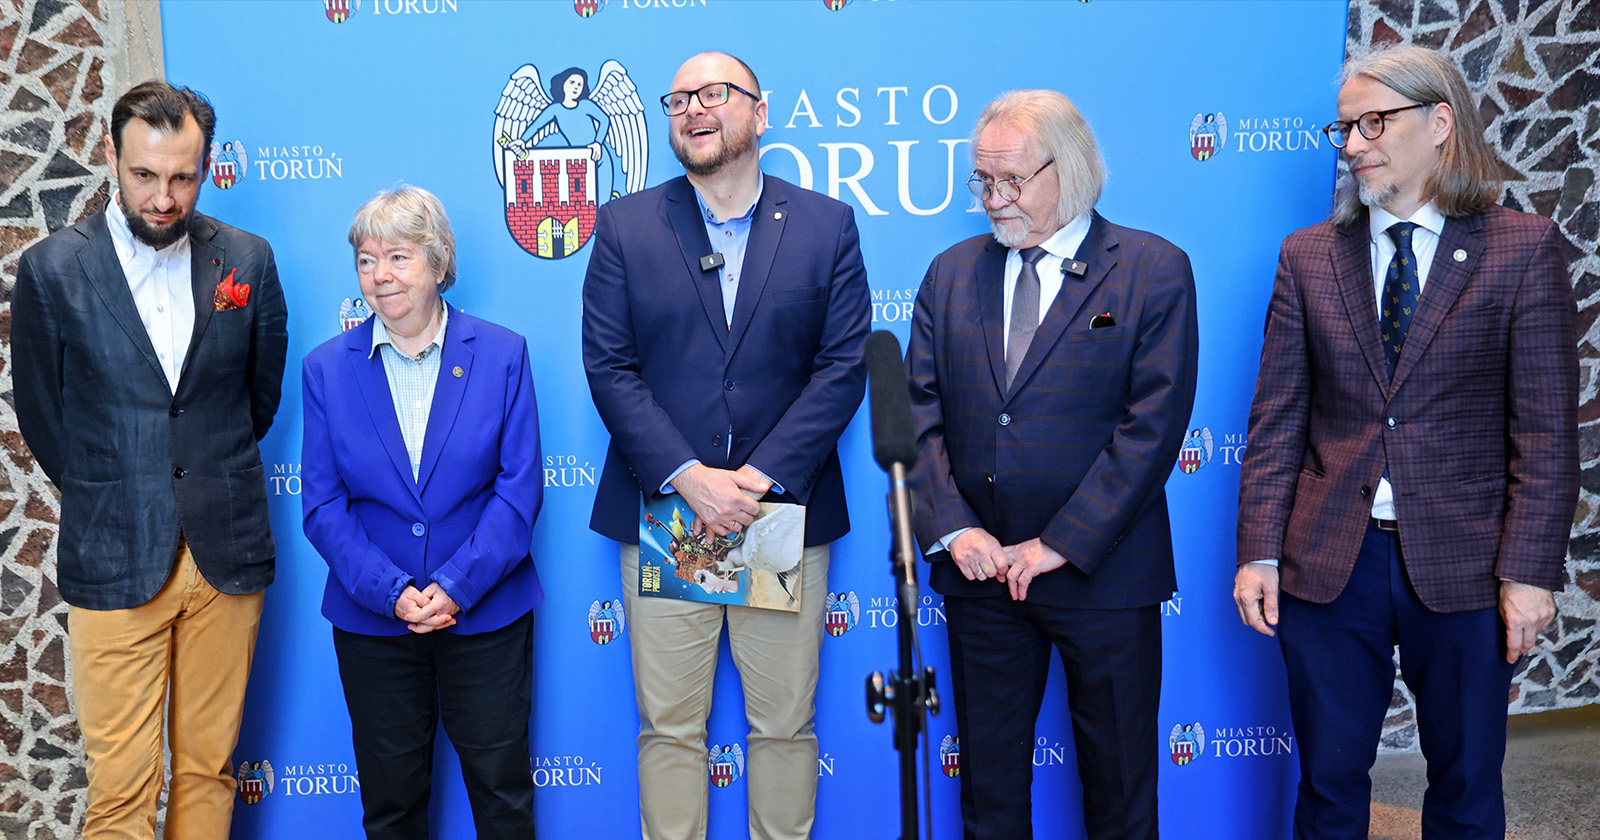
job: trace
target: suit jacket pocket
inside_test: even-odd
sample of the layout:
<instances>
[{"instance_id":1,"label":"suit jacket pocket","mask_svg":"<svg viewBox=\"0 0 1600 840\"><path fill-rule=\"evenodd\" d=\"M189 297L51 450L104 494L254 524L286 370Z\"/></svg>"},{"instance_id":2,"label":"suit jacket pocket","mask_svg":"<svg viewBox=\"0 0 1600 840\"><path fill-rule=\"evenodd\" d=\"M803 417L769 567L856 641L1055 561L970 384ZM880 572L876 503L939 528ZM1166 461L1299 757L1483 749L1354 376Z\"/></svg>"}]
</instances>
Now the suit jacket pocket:
<instances>
[{"instance_id":1,"label":"suit jacket pocket","mask_svg":"<svg viewBox=\"0 0 1600 840\"><path fill-rule=\"evenodd\" d=\"M229 473L227 483L229 502L228 512L235 560L243 565L270 562L275 556L271 533L263 463Z\"/></svg>"},{"instance_id":2,"label":"suit jacket pocket","mask_svg":"<svg viewBox=\"0 0 1600 840\"><path fill-rule=\"evenodd\" d=\"M123 480L87 481L65 476L62 489L60 558L62 575L84 583L106 583L126 577L128 571L132 536L129 531Z\"/></svg>"},{"instance_id":3,"label":"suit jacket pocket","mask_svg":"<svg viewBox=\"0 0 1600 840\"><path fill-rule=\"evenodd\" d=\"M778 304L804 303L825 300L829 288L823 285L778 290L774 299Z\"/></svg>"}]
</instances>

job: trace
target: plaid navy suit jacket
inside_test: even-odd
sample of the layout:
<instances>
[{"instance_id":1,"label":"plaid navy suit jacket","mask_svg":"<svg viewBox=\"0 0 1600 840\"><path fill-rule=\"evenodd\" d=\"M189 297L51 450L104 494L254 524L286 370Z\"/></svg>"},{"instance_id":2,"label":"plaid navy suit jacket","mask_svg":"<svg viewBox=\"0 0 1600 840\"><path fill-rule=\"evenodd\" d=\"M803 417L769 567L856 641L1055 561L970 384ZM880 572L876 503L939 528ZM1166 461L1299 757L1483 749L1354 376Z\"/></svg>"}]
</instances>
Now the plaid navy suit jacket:
<instances>
[{"instance_id":1,"label":"plaid navy suit jacket","mask_svg":"<svg viewBox=\"0 0 1600 840\"><path fill-rule=\"evenodd\" d=\"M1282 590L1305 600L1326 604L1339 595L1350 577L1370 515L1371 493L1388 466L1406 571L1419 598L1431 611L1450 612L1495 606L1502 577L1555 590L1563 586L1563 564L1578 493L1576 307L1556 226L1549 219L1495 207L1480 215L1448 219L1391 382L1379 340L1367 221L1340 228L1328 221L1296 232L1284 241L1266 321L1264 347L1242 469L1237 562L1279 558Z\"/></svg>"},{"instance_id":2,"label":"plaid navy suit jacket","mask_svg":"<svg viewBox=\"0 0 1600 840\"><path fill-rule=\"evenodd\" d=\"M1037 537L1068 560L1068 564L1033 580L1028 600L1063 607L1127 607L1160 603L1176 590L1164 484L1175 462L1194 400L1198 335L1192 270L1184 252L1153 234L1116 226L1096 214L1077 256L1089 265L1085 278L1068 275L1042 321L1011 389L1005 390L1003 275L1007 249L987 234L967 240L938 255L928 270L916 300L907 361L919 451L911 479L916 498L915 529L924 550L957 528L983 527L1007 546ZM968 582L943 551L933 554L932 586L943 594L1002 597L1007 589L998 581ZM1109 312L1117 325L1090 330L1093 317Z\"/></svg>"}]
</instances>

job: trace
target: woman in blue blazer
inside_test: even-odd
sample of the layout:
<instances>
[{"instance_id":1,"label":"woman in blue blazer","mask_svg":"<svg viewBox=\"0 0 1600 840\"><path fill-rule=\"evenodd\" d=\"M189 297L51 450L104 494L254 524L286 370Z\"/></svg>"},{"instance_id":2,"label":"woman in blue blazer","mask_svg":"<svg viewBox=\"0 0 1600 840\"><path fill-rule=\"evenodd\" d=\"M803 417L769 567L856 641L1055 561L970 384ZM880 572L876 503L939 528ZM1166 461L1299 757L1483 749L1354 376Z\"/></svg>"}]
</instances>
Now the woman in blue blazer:
<instances>
[{"instance_id":1,"label":"woman in blue blazer","mask_svg":"<svg viewBox=\"0 0 1600 840\"><path fill-rule=\"evenodd\" d=\"M534 832L528 738L532 680L532 609L544 596L530 554L531 532L543 498L537 411L525 340L520 335L447 306L439 295L455 282L455 241L441 202L426 190L404 186L371 199L358 210L350 232L362 293L376 316L319 346L304 359L303 523L306 536L330 566L322 612L331 621L360 777L364 827L369 838L426 838L434 732L440 717L459 756L479 838L529 838Z\"/></svg>"}]
</instances>

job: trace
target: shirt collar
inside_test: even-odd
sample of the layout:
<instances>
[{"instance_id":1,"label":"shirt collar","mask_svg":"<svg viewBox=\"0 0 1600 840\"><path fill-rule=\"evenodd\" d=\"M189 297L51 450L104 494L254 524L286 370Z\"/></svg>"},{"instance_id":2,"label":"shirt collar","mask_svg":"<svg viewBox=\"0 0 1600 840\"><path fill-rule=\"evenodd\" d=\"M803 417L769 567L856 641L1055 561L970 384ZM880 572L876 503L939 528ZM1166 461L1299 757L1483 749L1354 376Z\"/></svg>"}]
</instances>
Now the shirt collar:
<instances>
[{"instance_id":1,"label":"shirt collar","mask_svg":"<svg viewBox=\"0 0 1600 840\"><path fill-rule=\"evenodd\" d=\"M1401 219L1383 208L1375 207L1369 209L1369 234L1372 241L1377 242L1387 238L1387 230L1395 224L1403 221L1413 223L1437 236L1441 236L1446 219L1433 202L1429 201L1419 208L1407 219Z\"/></svg>"},{"instance_id":2,"label":"shirt collar","mask_svg":"<svg viewBox=\"0 0 1600 840\"><path fill-rule=\"evenodd\" d=\"M189 255L189 240L187 231L174 243L158 251L134 236L120 204L120 191L113 193L106 210L107 222L118 255L124 262L135 265L144 264L159 265Z\"/></svg>"},{"instance_id":3,"label":"shirt collar","mask_svg":"<svg viewBox=\"0 0 1600 840\"><path fill-rule=\"evenodd\" d=\"M418 362L436 349L441 349L448 322L450 307L441 301L442 312L440 326L435 336L425 348L418 354L421 358L412 357ZM385 345L394 346L392 341L382 321L375 314L369 319L373 322L372 347L369 353L369 359L378 353L380 348ZM397 346L395 351L399 353Z\"/></svg>"},{"instance_id":4,"label":"shirt collar","mask_svg":"<svg viewBox=\"0 0 1600 840\"><path fill-rule=\"evenodd\" d=\"M721 222L716 219L713 213L704 200L698 189L694 189L694 193L703 218L707 224L716 225L734 223L748 223L753 217L755 208L759 203L764 187L764 174L758 169L758 189L754 200L748 210L740 217Z\"/></svg>"},{"instance_id":5,"label":"shirt collar","mask_svg":"<svg viewBox=\"0 0 1600 840\"><path fill-rule=\"evenodd\" d=\"M1045 240L1039 244L1050 254L1063 259L1073 259L1087 235L1092 220L1090 213L1086 212L1076 217ZM1014 254L1019 249L1010 249Z\"/></svg>"}]
</instances>

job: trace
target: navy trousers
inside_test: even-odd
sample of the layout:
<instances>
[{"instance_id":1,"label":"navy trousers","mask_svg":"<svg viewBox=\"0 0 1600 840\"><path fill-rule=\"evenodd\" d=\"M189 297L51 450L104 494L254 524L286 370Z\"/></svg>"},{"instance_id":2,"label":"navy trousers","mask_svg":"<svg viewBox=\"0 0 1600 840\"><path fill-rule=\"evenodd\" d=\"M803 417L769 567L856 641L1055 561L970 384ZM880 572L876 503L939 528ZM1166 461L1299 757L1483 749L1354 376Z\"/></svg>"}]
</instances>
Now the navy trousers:
<instances>
[{"instance_id":1,"label":"navy trousers","mask_svg":"<svg viewBox=\"0 0 1600 840\"><path fill-rule=\"evenodd\" d=\"M1507 702L1513 666L1505 662L1504 633L1496 608L1443 614L1430 611L1418 600L1407 579L1397 535L1369 526L1348 585L1331 604L1318 604L1283 595L1277 632L1287 668L1291 714L1298 744L1301 772L1294 818L1295 840L1367 840L1370 815L1371 767L1394 687L1393 647L1399 645L1402 678L1416 699L1418 736L1428 768L1422 817L1422 836L1431 840L1504 840L1505 818L1501 771L1505 750Z\"/></svg>"},{"instance_id":2,"label":"navy trousers","mask_svg":"<svg viewBox=\"0 0 1600 840\"><path fill-rule=\"evenodd\" d=\"M1009 598L945 597L960 755L961 801L965 840L1027 840L1033 836L1030 794L1035 725L1042 703L1053 648L1064 665L1077 763L1082 784L1085 827L1090 840L1154 840L1157 836L1157 783L1161 746L1157 724L1161 677L1161 625L1158 605L1121 609L1071 609L1014 601Z\"/></svg>"}]
</instances>

